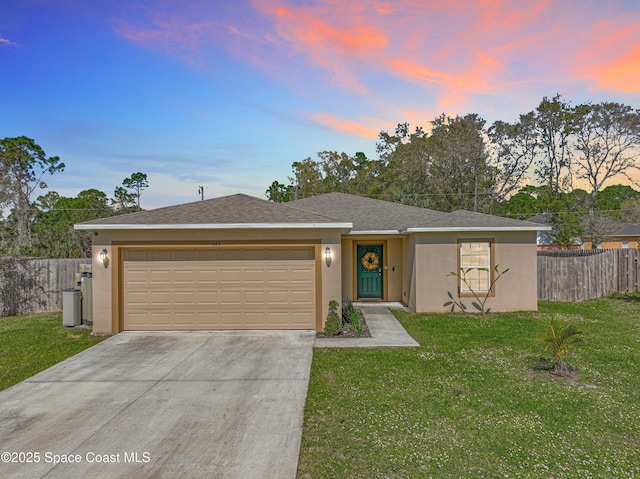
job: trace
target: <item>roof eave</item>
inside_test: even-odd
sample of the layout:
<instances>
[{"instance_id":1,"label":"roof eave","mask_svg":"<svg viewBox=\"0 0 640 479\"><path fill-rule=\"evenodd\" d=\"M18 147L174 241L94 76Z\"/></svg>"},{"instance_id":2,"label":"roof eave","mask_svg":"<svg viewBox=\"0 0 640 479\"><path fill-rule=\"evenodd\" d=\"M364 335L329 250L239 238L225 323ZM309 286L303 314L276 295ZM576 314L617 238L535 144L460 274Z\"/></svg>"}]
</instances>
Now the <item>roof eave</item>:
<instances>
[{"instance_id":1,"label":"roof eave","mask_svg":"<svg viewBox=\"0 0 640 479\"><path fill-rule=\"evenodd\" d=\"M353 230L348 233L350 235L373 235L377 236L384 235L398 235L402 233L398 230Z\"/></svg>"},{"instance_id":2,"label":"roof eave","mask_svg":"<svg viewBox=\"0 0 640 479\"><path fill-rule=\"evenodd\" d=\"M212 224L104 224L92 224L82 223L74 225L74 229L79 230L184 230L212 230L235 229L247 229L251 230L256 229L349 229L353 227L353 223L342 223L234 223Z\"/></svg>"},{"instance_id":3,"label":"roof eave","mask_svg":"<svg viewBox=\"0 0 640 479\"><path fill-rule=\"evenodd\" d=\"M527 226L511 227L504 226L500 227L427 227L407 228L399 231L402 233L416 233L439 232L481 232L485 231L504 232L535 231L550 231L552 227L544 226Z\"/></svg>"}]
</instances>

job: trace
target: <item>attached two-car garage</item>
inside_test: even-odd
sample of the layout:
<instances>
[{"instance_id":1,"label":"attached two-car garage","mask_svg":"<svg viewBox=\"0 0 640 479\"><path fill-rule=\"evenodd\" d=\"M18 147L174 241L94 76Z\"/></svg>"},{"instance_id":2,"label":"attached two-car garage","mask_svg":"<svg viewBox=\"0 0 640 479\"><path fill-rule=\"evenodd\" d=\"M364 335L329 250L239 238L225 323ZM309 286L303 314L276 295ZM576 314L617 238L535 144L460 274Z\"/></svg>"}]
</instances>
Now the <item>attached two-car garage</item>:
<instances>
[{"instance_id":1,"label":"attached two-car garage","mask_svg":"<svg viewBox=\"0 0 640 479\"><path fill-rule=\"evenodd\" d=\"M210 330L233 329L316 329L316 266L313 246L245 247L209 247L137 247L123 248L121 268L121 310L124 330Z\"/></svg>"}]
</instances>

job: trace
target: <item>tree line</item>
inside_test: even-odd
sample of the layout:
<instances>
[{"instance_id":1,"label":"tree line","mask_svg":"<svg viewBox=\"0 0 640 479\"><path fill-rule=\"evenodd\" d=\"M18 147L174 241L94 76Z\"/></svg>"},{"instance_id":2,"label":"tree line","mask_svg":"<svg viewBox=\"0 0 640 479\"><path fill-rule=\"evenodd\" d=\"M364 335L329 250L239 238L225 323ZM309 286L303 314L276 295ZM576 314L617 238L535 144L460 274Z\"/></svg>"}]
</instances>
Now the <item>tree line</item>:
<instances>
[{"instance_id":1,"label":"tree line","mask_svg":"<svg viewBox=\"0 0 640 479\"><path fill-rule=\"evenodd\" d=\"M497 121L489 126L478 114L451 117L443 114L431 121L427 128L401 123L393 132L381 131L376 144L377 159L371 159L361 152L351 155L334 151L321 151L314 160L310 157L292 164L292 176L285 182L274 181L265 192L270 201L283 202L335 191L368 196L441 211L463 209L524 219L543 212L554 227L557 243L569 245L577 238L587 239L596 244L613 233L611 219L640 223L640 194L630 186L615 185L604 187L615 179L635 185L640 151L640 111L623 104L612 102L571 104L558 95L552 98L544 98L534 110L521 116L513 123ZM112 197L96 189L87 189L70 199L53 191L37 195L46 188L45 177L64 171L66 165L56 156L48 156L33 139L21 137L0 139L0 256L89 257L92 240L88 232L74 231L73 225L82 221L139 211L141 191L148 187L147 174L135 172L115 188Z\"/></svg>"},{"instance_id":2,"label":"tree line","mask_svg":"<svg viewBox=\"0 0 640 479\"><path fill-rule=\"evenodd\" d=\"M36 197L37 192L47 189L46 177L64 171L66 165L56 156L48 156L34 140L24 136L0 139L0 256L30 256L52 258L91 257L91 232L73 230L73 225L88 220L140 211L141 192L149 186L146 173L137 172L122 181L122 185L116 187L112 197L97 189L86 189L73 198L64 197L53 190Z\"/></svg>"},{"instance_id":3,"label":"tree line","mask_svg":"<svg viewBox=\"0 0 640 479\"><path fill-rule=\"evenodd\" d=\"M625 208L630 211L637 210L637 195L621 187L604 194L605 186L616 180L637 184L640 148L640 111L626 105L614 102L572 104L558 95L552 98L545 97L536 108L511 123L499 120L489 126L478 114L451 116L443 114L431 121L427 128L400 123L394 132L381 131L376 143L377 159L370 159L360 152L353 155L331 151L319 152L316 160L310 157L292 164L292 173L287 182L274 181L266 191L267 198L278 203L335 191L363 195L415 206L444 211L460 209L522 218L543 212L553 226L559 242L567 244L577 237L599 238L606 234L607 219L622 219L622 215L602 208L603 201L615 191L626 196ZM523 202L527 204L527 212L523 211Z\"/></svg>"}]
</instances>

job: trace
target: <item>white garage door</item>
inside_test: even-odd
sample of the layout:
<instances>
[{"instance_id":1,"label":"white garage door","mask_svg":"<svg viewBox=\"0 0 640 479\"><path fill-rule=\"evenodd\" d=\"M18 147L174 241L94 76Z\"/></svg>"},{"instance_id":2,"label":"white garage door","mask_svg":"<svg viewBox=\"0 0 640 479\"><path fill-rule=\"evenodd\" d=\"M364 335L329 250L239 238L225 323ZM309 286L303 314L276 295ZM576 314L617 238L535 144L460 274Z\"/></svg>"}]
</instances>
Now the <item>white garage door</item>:
<instances>
[{"instance_id":1,"label":"white garage door","mask_svg":"<svg viewBox=\"0 0 640 479\"><path fill-rule=\"evenodd\" d=\"M315 329L315 272L314 251L312 247L289 248L208 248L128 249L123 252L123 330L209 330L232 329Z\"/></svg>"}]
</instances>

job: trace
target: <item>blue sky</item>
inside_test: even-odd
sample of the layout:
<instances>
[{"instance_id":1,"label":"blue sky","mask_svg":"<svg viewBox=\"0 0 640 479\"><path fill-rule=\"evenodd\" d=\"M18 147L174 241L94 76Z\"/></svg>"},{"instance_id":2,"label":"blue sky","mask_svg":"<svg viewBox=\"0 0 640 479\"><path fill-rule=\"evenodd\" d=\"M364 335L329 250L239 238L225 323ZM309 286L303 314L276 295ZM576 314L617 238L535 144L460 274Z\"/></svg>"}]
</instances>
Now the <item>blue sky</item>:
<instances>
[{"instance_id":1,"label":"blue sky","mask_svg":"<svg viewBox=\"0 0 640 479\"><path fill-rule=\"evenodd\" d=\"M66 163L66 170L46 179L50 189L71 197L83 189L97 188L110 195L124 178L137 171L148 173L150 185L141 198L147 208L198 200L198 185L204 185L206 198L241 192L261 197L272 180L286 181L292 164L323 150L362 151L374 158L376 135L382 129L392 130L399 121L422 126L441 113L478 113L490 123L498 119L511 121L534 108L543 97L561 93L571 102L619 101L640 108L640 3L635 1L536 0L504 1L479 0L315 1L244 1L2 0L0 12L0 138L26 135Z\"/></svg>"}]
</instances>

